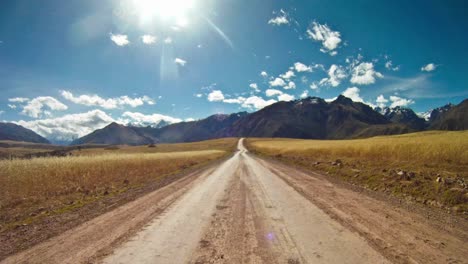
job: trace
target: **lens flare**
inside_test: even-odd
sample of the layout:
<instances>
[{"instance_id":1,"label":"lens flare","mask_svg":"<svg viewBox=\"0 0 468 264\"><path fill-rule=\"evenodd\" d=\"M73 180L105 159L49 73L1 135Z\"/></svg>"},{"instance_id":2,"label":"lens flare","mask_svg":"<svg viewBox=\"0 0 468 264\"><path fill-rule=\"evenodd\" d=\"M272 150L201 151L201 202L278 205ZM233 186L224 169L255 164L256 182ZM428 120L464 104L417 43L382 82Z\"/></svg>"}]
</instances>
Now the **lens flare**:
<instances>
[{"instance_id":1,"label":"lens flare","mask_svg":"<svg viewBox=\"0 0 468 264\"><path fill-rule=\"evenodd\" d=\"M190 10L195 7L195 0L132 0L132 5L135 11L142 21L143 22L148 22L153 20L157 18L164 20L173 20L180 24L188 25L188 20L187 15ZM180 23L181 20L184 23Z\"/></svg>"}]
</instances>

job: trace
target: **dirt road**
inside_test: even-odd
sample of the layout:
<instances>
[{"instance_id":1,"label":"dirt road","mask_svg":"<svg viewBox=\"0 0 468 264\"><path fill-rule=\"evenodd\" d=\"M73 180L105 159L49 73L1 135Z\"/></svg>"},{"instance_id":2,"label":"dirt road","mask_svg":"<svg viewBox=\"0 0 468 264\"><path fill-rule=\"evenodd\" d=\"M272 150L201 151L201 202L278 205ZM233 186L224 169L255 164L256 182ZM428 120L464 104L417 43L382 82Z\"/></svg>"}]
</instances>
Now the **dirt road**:
<instances>
[{"instance_id":1,"label":"dirt road","mask_svg":"<svg viewBox=\"0 0 468 264\"><path fill-rule=\"evenodd\" d=\"M442 225L432 222L422 215L405 210L331 182L321 175L305 173L283 165L259 159L250 155L240 139L238 150L232 158L201 173L189 175L169 185L97 218L33 248L6 259L1 263L323 263L468 263L468 224L464 222L453 225Z\"/></svg>"}]
</instances>

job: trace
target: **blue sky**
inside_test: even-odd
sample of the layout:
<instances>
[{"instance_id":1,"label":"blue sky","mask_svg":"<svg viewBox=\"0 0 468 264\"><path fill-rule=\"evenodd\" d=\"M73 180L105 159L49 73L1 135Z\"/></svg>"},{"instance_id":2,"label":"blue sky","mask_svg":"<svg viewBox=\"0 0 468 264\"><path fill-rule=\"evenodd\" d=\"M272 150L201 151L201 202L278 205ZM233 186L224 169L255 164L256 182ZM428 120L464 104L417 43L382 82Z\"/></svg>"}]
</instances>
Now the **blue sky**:
<instances>
[{"instance_id":1,"label":"blue sky","mask_svg":"<svg viewBox=\"0 0 468 264\"><path fill-rule=\"evenodd\" d=\"M331 99L341 94L374 106L408 106L420 113L449 102L458 103L467 97L467 57L468 37L465 33L468 24L464 1L374 1L368 0L344 1L190 0L144 0L66 1L52 0L36 1L3 1L0 5L0 120L16 122L57 141L76 138L114 121L146 125L163 120L170 122L202 118L212 114L256 110L279 100L298 99L307 95Z\"/></svg>"}]
</instances>

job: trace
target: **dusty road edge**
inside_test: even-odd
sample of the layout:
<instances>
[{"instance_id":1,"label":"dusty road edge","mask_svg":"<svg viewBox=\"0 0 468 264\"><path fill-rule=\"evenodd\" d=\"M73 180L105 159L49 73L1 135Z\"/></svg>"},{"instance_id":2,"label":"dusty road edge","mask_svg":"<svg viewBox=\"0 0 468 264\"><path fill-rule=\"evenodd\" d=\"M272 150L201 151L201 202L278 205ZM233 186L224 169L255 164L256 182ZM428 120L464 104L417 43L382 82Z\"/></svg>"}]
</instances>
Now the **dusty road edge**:
<instances>
[{"instance_id":1,"label":"dusty road edge","mask_svg":"<svg viewBox=\"0 0 468 264\"><path fill-rule=\"evenodd\" d=\"M78 224L67 230L51 237L46 240L36 243L26 249L7 256L0 260L0 264L9 263L48 263L52 262L63 263L86 263L97 259L110 252L112 248L118 245L140 229L162 212L183 194L181 191L174 195L174 190L181 189L184 193L193 186L194 182L208 174L221 164L233 156L235 152L220 159L205 164L198 168L194 168L174 175L171 182L152 190L139 190L132 199L121 204L113 204L107 208L105 212ZM112 224L127 223L127 226L117 232L115 226ZM93 227L100 227L103 226L108 227L108 230L99 229L94 231ZM118 214L126 220L116 219L114 214ZM63 246L71 243L66 241L73 241L77 241L68 247ZM135 210L129 210L129 208L139 204ZM93 244L93 248L87 248L86 244ZM171 199L163 199L167 196L173 197ZM138 216L138 213L146 214ZM92 243L91 241L100 242L98 243ZM140 206L144 204L147 206Z\"/></svg>"},{"instance_id":2,"label":"dusty road edge","mask_svg":"<svg viewBox=\"0 0 468 264\"><path fill-rule=\"evenodd\" d=\"M396 263L417 263L422 260L428 263L439 263L427 256L423 256L420 252L434 253L433 257L446 257L442 262L453 263L468 263L464 258L468 259L468 222L462 218L451 215L447 215L442 212L436 212L437 218L428 217L427 210L433 213L431 208L414 208L421 205L404 204L394 197L387 197L377 193L373 193L365 189L334 178L328 177L319 173L296 167L268 157L266 158L250 153L251 157L264 164L269 164L273 166L265 166L282 180L336 221L351 231L355 232L368 241L369 245L386 257ZM397 235L402 232L398 229L398 224L410 231L412 226L424 231L420 235L416 234L415 239L407 237L398 239L394 237L388 240L373 226L369 226L367 222L363 222L357 217L342 207L334 200L332 193L323 192L319 194L315 193L321 189L314 186L321 181L324 189L331 188L340 189L348 193L352 193L363 201L374 201L393 211L387 213L379 211L379 208L363 208L370 205L360 205L361 209L374 212L376 216L386 216L381 221L393 220L397 225L389 230L388 234ZM433 235L428 235L421 226L428 228ZM404 220L400 221L394 216L403 216ZM321 194L326 195L321 198Z\"/></svg>"}]
</instances>

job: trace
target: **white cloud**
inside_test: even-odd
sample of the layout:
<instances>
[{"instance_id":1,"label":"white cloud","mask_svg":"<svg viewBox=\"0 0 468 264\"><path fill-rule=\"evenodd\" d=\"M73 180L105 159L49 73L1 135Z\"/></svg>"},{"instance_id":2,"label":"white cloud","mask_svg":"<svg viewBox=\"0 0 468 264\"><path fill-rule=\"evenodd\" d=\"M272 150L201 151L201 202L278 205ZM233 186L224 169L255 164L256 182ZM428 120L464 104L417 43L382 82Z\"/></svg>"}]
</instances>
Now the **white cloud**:
<instances>
[{"instance_id":1,"label":"white cloud","mask_svg":"<svg viewBox=\"0 0 468 264\"><path fill-rule=\"evenodd\" d=\"M292 81L290 81L287 85L282 88L289 90L287 89L294 89L296 88L296 84Z\"/></svg>"},{"instance_id":2,"label":"white cloud","mask_svg":"<svg viewBox=\"0 0 468 264\"><path fill-rule=\"evenodd\" d=\"M141 39L143 43L148 45L155 44L157 39L155 36L149 35L143 35L141 38Z\"/></svg>"},{"instance_id":3,"label":"white cloud","mask_svg":"<svg viewBox=\"0 0 468 264\"><path fill-rule=\"evenodd\" d=\"M291 70L290 70L285 73L280 75L280 77L287 80L295 76L294 72Z\"/></svg>"},{"instance_id":4,"label":"white cloud","mask_svg":"<svg viewBox=\"0 0 468 264\"><path fill-rule=\"evenodd\" d=\"M29 101L29 98L17 97L15 98L9 98L8 100L9 102L18 103L23 103Z\"/></svg>"},{"instance_id":5,"label":"white cloud","mask_svg":"<svg viewBox=\"0 0 468 264\"><path fill-rule=\"evenodd\" d=\"M390 106L391 108L399 106L401 107L405 107L409 105L414 103L415 102L411 99L402 98L397 96L390 96L390 101L392 102Z\"/></svg>"},{"instance_id":6,"label":"white cloud","mask_svg":"<svg viewBox=\"0 0 468 264\"><path fill-rule=\"evenodd\" d=\"M260 91L257 84L256 83L252 83L248 86L256 92L260 92Z\"/></svg>"},{"instance_id":7,"label":"white cloud","mask_svg":"<svg viewBox=\"0 0 468 264\"><path fill-rule=\"evenodd\" d=\"M173 41L171 37L168 37L164 39L164 43L166 44L170 44L174 42Z\"/></svg>"},{"instance_id":8,"label":"white cloud","mask_svg":"<svg viewBox=\"0 0 468 264\"><path fill-rule=\"evenodd\" d=\"M294 69L298 72L312 72L312 68L311 67L304 64L300 62L296 62L294 65Z\"/></svg>"},{"instance_id":9,"label":"white cloud","mask_svg":"<svg viewBox=\"0 0 468 264\"><path fill-rule=\"evenodd\" d=\"M360 89L356 87L349 87L351 88L347 88L342 94L344 96L349 98L355 102L364 102L363 98L361 97L359 93L360 93Z\"/></svg>"},{"instance_id":10,"label":"white cloud","mask_svg":"<svg viewBox=\"0 0 468 264\"><path fill-rule=\"evenodd\" d=\"M310 84L310 89L315 90L317 90L319 87L317 83L315 82L314 82Z\"/></svg>"},{"instance_id":11,"label":"white cloud","mask_svg":"<svg viewBox=\"0 0 468 264\"><path fill-rule=\"evenodd\" d=\"M268 100L264 100L263 98L256 96L251 96L251 97L244 99L246 100L242 103L242 107L247 108L261 109L276 102L276 100L272 99Z\"/></svg>"},{"instance_id":12,"label":"white cloud","mask_svg":"<svg viewBox=\"0 0 468 264\"><path fill-rule=\"evenodd\" d=\"M109 98L105 99L97 95L85 95L75 96L69 91L61 91L62 97L69 101L74 102L72 103L88 106L96 106L101 107L107 109L115 109L119 107L125 106L129 106L134 108L145 104L151 105L155 104L154 100L149 97L145 95L145 96L135 98L131 98L127 96L122 96L114 98Z\"/></svg>"},{"instance_id":13,"label":"white cloud","mask_svg":"<svg viewBox=\"0 0 468 264\"><path fill-rule=\"evenodd\" d=\"M289 24L289 21L287 17L287 13L283 10L281 8L279 15L273 18L268 21L268 24L272 24L277 26L287 24Z\"/></svg>"},{"instance_id":14,"label":"white cloud","mask_svg":"<svg viewBox=\"0 0 468 264\"><path fill-rule=\"evenodd\" d=\"M265 78L268 77L268 73L266 71L262 71L260 74L261 76Z\"/></svg>"},{"instance_id":15,"label":"white cloud","mask_svg":"<svg viewBox=\"0 0 468 264\"><path fill-rule=\"evenodd\" d=\"M184 65L188 62L184 60L179 58L176 58L174 61L175 63L181 66L186 66Z\"/></svg>"},{"instance_id":16,"label":"white cloud","mask_svg":"<svg viewBox=\"0 0 468 264\"><path fill-rule=\"evenodd\" d=\"M208 94L208 101L213 102L219 102L224 100L225 98L221 90L215 90Z\"/></svg>"},{"instance_id":17,"label":"white cloud","mask_svg":"<svg viewBox=\"0 0 468 264\"><path fill-rule=\"evenodd\" d=\"M296 98L292 95L284 93L282 91L274 89L267 89L265 92L266 96L269 97L277 96L279 102L280 101L290 101L295 99Z\"/></svg>"},{"instance_id":18,"label":"white cloud","mask_svg":"<svg viewBox=\"0 0 468 264\"><path fill-rule=\"evenodd\" d=\"M300 98L304 98L308 97L309 90L308 92L308 90L304 90L302 94L301 93Z\"/></svg>"},{"instance_id":19,"label":"white cloud","mask_svg":"<svg viewBox=\"0 0 468 264\"><path fill-rule=\"evenodd\" d=\"M311 26L313 27L307 30L308 37L314 40L322 42L323 49L322 47L321 51L325 53L329 52L328 53L333 56L338 53L334 50L338 47L341 42L341 36L340 32L336 31L332 31L326 24L321 24L313 22Z\"/></svg>"},{"instance_id":20,"label":"white cloud","mask_svg":"<svg viewBox=\"0 0 468 264\"><path fill-rule=\"evenodd\" d=\"M382 108L386 106L386 102L387 103L390 101L384 97L385 96L381 94L381 95L378 96L376 100L377 106L381 107Z\"/></svg>"},{"instance_id":21,"label":"white cloud","mask_svg":"<svg viewBox=\"0 0 468 264\"><path fill-rule=\"evenodd\" d=\"M333 64L328 71L328 76L330 77L322 79L319 84L322 85L329 85L333 87L335 87L339 86L342 80L347 77L347 75L343 67L338 65Z\"/></svg>"},{"instance_id":22,"label":"white cloud","mask_svg":"<svg viewBox=\"0 0 468 264\"><path fill-rule=\"evenodd\" d=\"M433 63L430 63L426 65L422 67L421 66L421 71L429 72L434 71L437 67L438 66Z\"/></svg>"},{"instance_id":23,"label":"white cloud","mask_svg":"<svg viewBox=\"0 0 468 264\"><path fill-rule=\"evenodd\" d=\"M279 101L291 101L295 99L296 98L292 95L290 95L288 94L284 93L278 96L278 98Z\"/></svg>"},{"instance_id":24,"label":"white cloud","mask_svg":"<svg viewBox=\"0 0 468 264\"><path fill-rule=\"evenodd\" d=\"M68 109L68 107L56 99L52 97L48 96L42 96L33 99L27 102L27 103L23 108L22 112L21 113L34 118L39 118L41 115L46 114L50 114L50 111L45 113L44 108L47 108L46 107L53 111L63 111Z\"/></svg>"},{"instance_id":25,"label":"white cloud","mask_svg":"<svg viewBox=\"0 0 468 264\"><path fill-rule=\"evenodd\" d=\"M273 89L267 89L265 92L266 96L269 97L270 97L283 94L283 92L279 90Z\"/></svg>"},{"instance_id":26,"label":"white cloud","mask_svg":"<svg viewBox=\"0 0 468 264\"><path fill-rule=\"evenodd\" d=\"M113 35L115 34L110 33L110 38L116 45L121 46L125 46L129 44L130 44L130 42L127 35L117 34Z\"/></svg>"},{"instance_id":27,"label":"white cloud","mask_svg":"<svg viewBox=\"0 0 468 264\"><path fill-rule=\"evenodd\" d=\"M16 105L12 104L7 104L8 107L12 109L16 109L18 107Z\"/></svg>"},{"instance_id":28,"label":"white cloud","mask_svg":"<svg viewBox=\"0 0 468 264\"><path fill-rule=\"evenodd\" d=\"M237 97L239 98L224 99L223 101L224 103L233 104L243 104L241 103L245 102L246 98L242 97Z\"/></svg>"},{"instance_id":29,"label":"white cloud","mask_svg":"<svg viewBox=\"0 0 468 264\"><path fill-rule=\"evenodd\" d=\"M350 82L356 84L366 85L375 83L376 77L379 78L383 78L383 75L380 73L375 71L373 63L367 62L363 62L353 68L352 72L352 76Z\"/></svg>"},{"instance_id":30,"label":"white cloud","mask_svg":"<svg viewBox=\"0 0 468 264\"><path fill-rule=\"evenodd\" d=\"M274 87L283 86L287 85L284 80L278 77L276 78L272 81L269 82L270 86Z\"/></svg>"},{"instance_id":31,"label":"white cloud","mask_svg":"<svg viewBox=\"0 0 468 264\"><path fill-rule=\"evenodd\" d=\"M200 98L204 95L200 93L194 95L198 98Z\"/></svg>"},{"instance_id":32,"label":"white cloud","mask_svg":"<svg viewBox=\"0 0 468 264\"><path fill-rule=\"evenodd\" d=\"M119 118L118 122L126 125L141 126L150 126L157 127L161 122L171 124L175 123L182 122L182 120L177 118L175 118L168 116L159 114L155 114L147 115L137 112L124 112L121 118Z\"/></svg>"},{"instance_id":33,"label":"white cloud","mask_svg":"<svg viewBox=\"0 0 468 264\"><path fill-rule=\"evenodd\" d=\"M56 118L30 121L23 121L13 122L30 129L45 137L54 141L70 141L88 134L94 131L94 130L102 128L115 120L104 112L100 110L93 110L85 113L71 114Z\"/></svg>"},{"instance_id":34,"label":"white cloud","mask_svg":"<svg viewBox=\"0 0 468 264\"><path fill-rule=\"evenodd\" d=\"M400 67L401 66L397 66L393 67L393 63L390 59L390 61L388 61L385 63L385 67L389 70L395 71L399 71Z\"/></svg>"}]
</instances>

